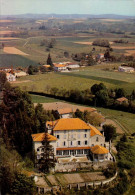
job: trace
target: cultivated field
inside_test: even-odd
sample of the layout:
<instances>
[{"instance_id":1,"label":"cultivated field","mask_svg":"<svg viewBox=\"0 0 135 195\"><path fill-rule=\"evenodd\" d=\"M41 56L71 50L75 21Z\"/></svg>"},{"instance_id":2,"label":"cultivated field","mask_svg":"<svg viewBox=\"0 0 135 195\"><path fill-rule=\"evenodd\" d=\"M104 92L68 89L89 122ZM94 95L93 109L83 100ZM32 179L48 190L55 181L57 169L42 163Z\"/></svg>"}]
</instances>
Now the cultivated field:
<instances>
[{"instance_id":1,"label":"cultivated field","mask_svg":"<svg viewBox=\"0 0 135 195\"><path fill-rule=\"evenodd\" d=\"M20 38L10 37L0 37L0 40L12 40L18 39ZM4 41L4 42L5 42L6 41Z\"/></svg>"},{"instance_id":2,"label":"cultivated field","mask_svg":"<svg viewBox=\"0 0 135 195\"><path fill-rule=\"evenodd\" d=\"M13 22L13 20L0 20L0 23L9 23Z\"/></svg>"},{"instance_id":3,"label":"cultivated field","mask_svg":"<svg viewBox=\"0 0 135 195\"><path fill-rule=\"evenodd\" d=\"M1 35L9 35L13 33L17 33L17 31L12 31L6 30L8 31L2 31L1 29L0 34Z\"/></svg>"},{"instance_id":4,"label":"cultivated field","mask_svg":"<svg viewBox=\"0 0 135 195\"><path fill-rule=\"evenodd\" d=\"M25 55L23 56L27 55L29 55L25 53L14 47L4 47L4 52L10 54Z\"/></svg>"}]
</instances>

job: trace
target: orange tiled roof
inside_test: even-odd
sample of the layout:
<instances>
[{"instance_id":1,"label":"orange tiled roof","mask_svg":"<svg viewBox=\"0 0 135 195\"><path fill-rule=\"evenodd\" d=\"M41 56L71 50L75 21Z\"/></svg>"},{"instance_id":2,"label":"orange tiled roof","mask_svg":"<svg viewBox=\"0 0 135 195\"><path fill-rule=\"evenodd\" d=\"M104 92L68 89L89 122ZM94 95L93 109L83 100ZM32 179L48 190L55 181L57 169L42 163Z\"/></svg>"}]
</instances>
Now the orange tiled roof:
<instances>
[{"instance_id":1,"label":"orange tiled roof","mask_svg":"<svg viewBox=\"0 0 135 195\"><path fill-rule=\"evenodd\" d=\"M128 101L128 99L124 97L119 98L115 99L120 102L127 101Z\"/></svg>"},{"instance_id":2,"label":"orange tiled roof","mask_svg":"<svg viewBox=\"0 0 135 195\"><path fill-rule=\"evenodd\" d=\"M41 65L44 67L49 68L51 66L49 65Z\"/></svg>"},{"instance_id":3,"label":"orange tiled roof","mask_svg":"<svg viewBox=\"0 0 135 195\"><path fill-rule=\"evenodd\" d=\"M61 64L58 64L53 66L57 67L65 67L65 65Z\"/></svg>"},{"instance_id":4,"label":"orange tiled roof","mask_svg":"<svg viewBox=\"0 0 135 195\"><path fill-rule=\"evenodd\" d=\"M91 148L91 152L94 154L106 154L110 152L104 147L97 145L92 147Z\"/></svg>"},{"instance_id":5,"label":"orange tiled roof","mask_svg":"<svg viewBox=\"0 0 135 195\"><path fill-rule=\"evenodd\" d=\"M59 119L55 126L53 130L55 131L56 130L79 130L90 129L90 126L85 123L85 122L78 118L61 118L63 119Z\"/></svg>"},{"instance_id":6,"label":"orange tiled roof","mask_svg":"<svg viewBox=\"0 0 135 195\"><path fill-rule=\"evenodd\" d=\"M71 148L67 147L69 148L56 148L57 151L62 150L75 150L86 149L90 149L90 147L69 147Z\"/></svg>"},{"instance_id":7,"label":"orange tiled roof","mask_svg":"<svg viewBox=\"0 0 135 195\"><path fill-rule=\"evenodd\" d=\"M104 136L100 133L101 132L94 127L95 126L89 125L90 127L90 131L91 129L90 134L91 137L97 135Z\"/></svg>"},{"instance_id":8,"label":"orange tiled roof","mask_svg":"<svg viewBox=\"0 0 135 195\"><path fill-rule=\"evenodd\" d=\"M40 133L36 134L32 134L32 138L34 142L39 142L43 141L45 134L46 133ZM51 141L55 141L58 139L56 137L49 134L48 135L48 140Z\"/></svg>"}]
</instances>

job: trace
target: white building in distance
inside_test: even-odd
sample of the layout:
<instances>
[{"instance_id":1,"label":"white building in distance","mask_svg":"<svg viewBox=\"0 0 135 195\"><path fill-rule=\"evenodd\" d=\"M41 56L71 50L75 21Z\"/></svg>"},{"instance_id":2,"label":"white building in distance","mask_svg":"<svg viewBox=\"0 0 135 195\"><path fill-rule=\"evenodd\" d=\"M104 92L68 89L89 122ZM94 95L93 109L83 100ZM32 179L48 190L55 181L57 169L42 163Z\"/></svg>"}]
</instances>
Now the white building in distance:
<instances>
[{"instance_id":1,"label":"white building in distance","mask_svg":"<svg viewBox=\"0 0 135 195\"><path fill-rule=\"evenodd\" d=\"M123 72L133 73L134 72L134 68L126 66L119 66L118 69L118 71Z\"/></svg>"}]
</instances>

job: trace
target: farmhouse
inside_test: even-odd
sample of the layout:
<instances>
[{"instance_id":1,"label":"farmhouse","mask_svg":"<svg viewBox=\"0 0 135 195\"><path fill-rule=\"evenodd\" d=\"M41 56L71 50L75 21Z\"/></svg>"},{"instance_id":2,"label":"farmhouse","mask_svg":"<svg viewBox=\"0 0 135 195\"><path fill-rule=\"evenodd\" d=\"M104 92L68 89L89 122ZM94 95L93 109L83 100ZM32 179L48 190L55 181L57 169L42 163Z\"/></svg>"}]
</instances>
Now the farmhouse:
<instances>
[{"instance_id":1,"label":"farmhouse","mask_svg":"<svg viewBox=\"0 0 135 195\"><path fill-rule=\"evenodd\" d=\"M48 138L50 142L54 149L54 154L56 158L62 157L79 156L90 156L92 157L94 161L103 160L101 161L106 160L108 159L109 149L109 143L105 141L105 137L100 133L101 132L91 125L86 123L80 119L78 118L65 118L67 119L62 118L64 119L59 119L55 121L49 121L45 124L48 130ZM33 134L32 136L34 149L37 154L37 159L41 158L41 148L43 139L45 135L45 133L40 133L38 134Z\"/></svg>"},{"instance_id":2,"label":"farmhouse","mask_svg":"<svg viewBox=\"0 0 135 195\"><path fill-rule=\"evenodd\" d=\"M10 73L6 73L6 75L7 81L11 82L16 81L16 79L15 75L14 75Z\"/></svg>"},{"instance_id":3,"label":"farmhouse","mask_svg":"<svg viewBox=\"0 0 135 195\"><path fill-rule=\"evenodd\" d=\"M126 72L130 73L134 72L134 68L125 66L119 66L118 69L118 71L122 72Z\"/></svg>"},{"instance_id":4,"label":"farmhouse","mask_svg":"<svg viewBox=\"0 0 135 195\"><path fill-rule=\"evenodd\" d=\"M78 64L72 63L71 62L66 64L67 69L72 70L72 69L76 69L80 67Z\"/></svg>"},{"instance_id":5,"label":"farmhouse","mask_svg":"<svg viewBox=\"0 0 135 195\"><path fill-rule=\"evenodd\" d=\"M62 64L58 64L54 63L53 66L54 64L54 71L59 71L57 72L66 71L67 69L66 65Z\"/></svg>"},{"instance_id":6,"label":"farmhouse","mask_svg":"<svg viewBox=\"0 0 135 195\"><path fill-rule=\"evenodd\" d=\"M120 104L124 103L128 103L128 99L124 97L120 97L122 98L118 98L117 97L116 102Z\"/></svg>"},{"instance_id":7,"label":"farmhouse","mask_svg":"<svg viewBox=\"0 0 135 195\"><path fill-rule=\"evenodd\" d=\"M17 70L13 72L15 73L14 74L16 78L26 76L28 74L26 72Z\"/></svg>"}]
</instances>

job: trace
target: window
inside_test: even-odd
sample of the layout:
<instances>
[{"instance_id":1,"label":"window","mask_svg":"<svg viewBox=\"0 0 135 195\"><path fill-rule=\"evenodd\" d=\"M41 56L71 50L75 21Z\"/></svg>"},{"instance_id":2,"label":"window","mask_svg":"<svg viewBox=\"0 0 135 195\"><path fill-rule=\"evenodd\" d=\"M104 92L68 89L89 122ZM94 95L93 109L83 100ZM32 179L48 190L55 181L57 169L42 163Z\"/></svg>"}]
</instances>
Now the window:
<instances>
[{"instance_id":1,"label":"window","mask_svg":"<svg viewBox=\"0 0 135 195\"><path fill-rule=\"evenodd\" d=\"M70 144L72 147L73 142L72 144L72 140Z\"/></svg>"},{"instance_id":2,"label":"window","mask_svg":"<svg viewBox=\"0 0 135 195\"><path fill-rule=\"evenodd\" d=\"M96 139L97 143L99 140L98 136Z\"/></svg>"},{"instance_id":3,"label":"window","mask_svg":"<svg viewBox=\"0 0 135 195\"><path fill-rule=\"evenodd\" d=\"M63 145L66 146L66 142L64 140Z\"/></svg>"},{"instance_id":4,"label":"window","mask_svg":"<svg viewBox=\"0 0 135 195\"><path fill-rule=\"evenodd\" d=\"M61 138L59 137L61 136L57 135L57 139Z\"/></svg>"},{"instance_id":5,"label":"window","mask_svg":"<svg viewBox=\"0 0 135 195\"><path fill-rule=\"evenodd\" d=\"M93 147L94 145L95 144L90 145Z\"/></svg>"},{"instance_id":6,"label":"window","mask_svg":"<svg viewBox=\"0 0 135 195\"><path fill-rule=\"evenodd\" d=\"M62 151L56 151L56 155L62 155Z\"/></svg>"},{"instance_id":7,"label":"window","mask_svg":"<svg viewBox=\"0 0 135 195\"><path fill-rule=\"evenodd\" d=\"M44 152L44 148L42 148L41 151Z\"/></svg>"},{"instance_id":8,"label":"window","mask_svg":"<svg viewBox=\"0 0 135 195\"><path fill-rule=\"evenodd\" d=\"M38 149L37 147L37 151L40 151L39 147Z\"/></svg>"},{"instance_id":9,"label":"window","mask_svg":"<svg viewBox=\"0 0 135 195\"><path fill-rule=\"evenodd\" d=\"M78 141L78 145L81 145L81 141Z\"/></svg>"},{"instance_id":10,"label":"window","mask_svg":"<svg viewBox=\"0 0 135 195\"><path fill-rule=\"evenodd\" d=\"M85 141L85 145L87 145L87 141Z\"/></svg>"},{"instance_id":11,"label":"window","mask_svg":"<svg viewBox=\"0 0 135 195\"><path fill-rule=\"evenodd\" d=\"M88 137L87 136L87 134L84 134L84 138Z\"/></svg>"},{"instance_id":12,"label":"window","mask_svg":"<svg viewBox=\"0 0 135 195\"><path fill-rule=\"evenodd\" d=\"M87 132L87 129L84 131Z\"/></svg>"}]
</instances>

